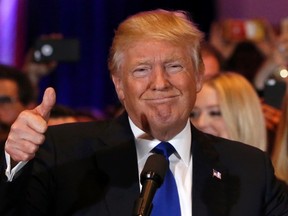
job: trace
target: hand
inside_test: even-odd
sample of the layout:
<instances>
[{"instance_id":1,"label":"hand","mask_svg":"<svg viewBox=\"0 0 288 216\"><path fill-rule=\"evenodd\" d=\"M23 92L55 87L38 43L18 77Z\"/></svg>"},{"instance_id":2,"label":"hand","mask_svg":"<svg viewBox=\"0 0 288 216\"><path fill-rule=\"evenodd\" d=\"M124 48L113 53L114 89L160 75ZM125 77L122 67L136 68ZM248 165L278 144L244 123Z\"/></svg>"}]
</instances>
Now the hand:
<instances>
[{"instance_id":1,"label":"hand","mask_svg":"<svg viewBox=\"0 0 288 216\"><path fill-rule=\"evenodd\" d=\"M270 130L275 130L277 127L281 117L281 110L279 110L263 102L262 104L262 108L264 115L266 123L266 127Z\"/></svg>"},{"instance_id":2,"label":"hand","mask_svg":"<svg viewBox=\"0 0 288 216\"><path fill-rule=\"evenodd\" d=\"M56 101L56 94L53 88L47 88L44 94L43 98L42 103L32 110L26 110L20 113L18 117L11 127L5 146L5 150L15 162L28 161L32 159L37 151L40 145L44 142L45 138L44 134L48 128L47 124L50 114L50 112Z\"/></svg>"},{"instance_id":3,"label":"hand","mask_svg":"<svg viewBox=\"0 0 288 216\"><path fill-rule=\"evenodd\" d=\"M22 70L26 73L27 73L34 85L37 86L39 82L39 81L42 77L47 75L50 73L57 67L58 63L57 61L41 62L43 63L37 62L36 62L33 60L34 52L35 51L33 47L32 46L28 52L27 52L24 63L22 67ZM58 40L63 38L63 34L53 33L51 34L47 35L43 35L39 38L42 39L56 39Z\"/></svg>"},{"instance_id":4,"label":"hand","mask_svg":"<svg viewBox=\"0 0 288 216\"><path fill-rule=\"evenodd\" d=\"M234 50L236 45L237 45L237 42L229 41L228 41L224 39L223 30L223 22L216 22L212 23L210 31L209 43L211 43L222 55L225 59L228 59L230 57Z\"/></svg>"},{"instance_id":5,"label":"hand","mask_svg":"<svg viewBox=\"0 0 288 216\"><path fill-rule=\"evenodd\" d=\"M278 40L277 49L277 55L276 57L278 61L278 64L287 66L286 65L288 64L288 33L280 35L280 36Z\"/></svg>"},{"instance_id":6,"label":"hand","mask_svg":"<svg viewBox=\"0 0 288 216\"><path fill-rule=\"evenodd\" d=\"M282 79L288 83L288 79L286 78L280 78L279 75L279 71L286 68L287 70L288 60L288 34L282 34L277 37L274 38L274 42L270 44L272 44L266 59L261 66L256 74L254 81L254 83L255 87L259 90L263 90L265 85L266 80L272 75L277 77L275 78L279 78Z\"/></svg>"}]
</instances>

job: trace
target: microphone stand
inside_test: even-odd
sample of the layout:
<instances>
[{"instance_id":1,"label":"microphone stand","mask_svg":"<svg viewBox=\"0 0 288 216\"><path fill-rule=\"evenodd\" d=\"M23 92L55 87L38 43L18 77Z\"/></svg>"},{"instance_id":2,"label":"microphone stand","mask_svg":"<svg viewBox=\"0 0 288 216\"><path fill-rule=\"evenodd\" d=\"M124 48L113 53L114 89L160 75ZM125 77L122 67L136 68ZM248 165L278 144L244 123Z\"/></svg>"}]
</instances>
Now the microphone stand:
<instances>
[{"instance_id":1,"label":"microphone stand","mask_svg":"<svg viewBox=\"0 0 288 216\"><path fill-rule=\"evenodd\" d=\"M133 215L136 216L150 216L153 205L152 201L157 189L158 189L158 185L152 180L148 180L143 186L141 193L138 199L136 200L134 208L134 212Z\"/></svg>"},{"instance_id":2,"label":"microphone stand","mask_svg":"<svg viewBox=\"0 0 288 216\"><path fill-rule=\"evenodd\" d=\"M151 211L153 207L152 201L157 190L161 185L163 182L166 172L168 168L168 162L163 155L158 154L154 154L149 156L147 160L140 176L140 181L142 185L142 189L139 197L135 202L133 212L133 216L150 216Z\"/></svg>"}]
</instances>

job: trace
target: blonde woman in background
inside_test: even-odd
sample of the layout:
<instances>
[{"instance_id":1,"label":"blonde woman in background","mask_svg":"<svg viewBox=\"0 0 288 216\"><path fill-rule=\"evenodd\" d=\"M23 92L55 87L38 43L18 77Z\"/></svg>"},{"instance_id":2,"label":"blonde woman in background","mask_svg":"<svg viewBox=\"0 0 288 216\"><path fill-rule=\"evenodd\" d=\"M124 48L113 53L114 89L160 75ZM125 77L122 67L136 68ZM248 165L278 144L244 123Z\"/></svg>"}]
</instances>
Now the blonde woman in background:
<instances>
[{"instance_id":1,"label":"blonde woman in background","mask_svg":"<svg viewBox=\"0 0 288 216\"><path fill-rule=\"evenodd\" d=\"M267 138L264 118L259 97L254 89L247 79L241 75L233 72L223 72L218 75L210 79L205 81L202 90L198 93L194 109L191 114L191 121L197 128L207 133L229 139L243 142L256 147L264 151L267 151Z\"/></svg>"},{"instance_id":2,"label":"blonde woman in background","mask_svg":"<svg viewBox=\"0 0 288 216\"><path fill-rule=\"evenodd\" d=\"M286 92L286 96L284 98L282 109L282 116L280 120L279 125L277 129L276 138L274 146L274 149L272 153L272 161L275 169L275 173L278 178L284 181L288 186L288 146L287 148L288 142L288 95Z\"/></svg>"}]
</instances>

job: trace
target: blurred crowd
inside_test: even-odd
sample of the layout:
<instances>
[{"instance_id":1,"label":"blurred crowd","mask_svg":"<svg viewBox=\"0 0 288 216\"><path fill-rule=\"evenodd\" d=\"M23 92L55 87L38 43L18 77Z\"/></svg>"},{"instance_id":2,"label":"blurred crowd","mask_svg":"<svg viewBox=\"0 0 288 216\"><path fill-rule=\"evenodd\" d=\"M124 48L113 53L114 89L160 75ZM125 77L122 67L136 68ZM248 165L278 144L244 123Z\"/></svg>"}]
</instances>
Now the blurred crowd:
<instances>
[{"instance_id":1,"label":"blurred crowd","mask_svg":"<svg viewBox=\"0 0 288 216\"><path fill-rule=\"evenodd\" d=\"M283 18L278 26L273 26L265 19L238 20L234 19L229 19L213 23L211 27L211 31L208 39L204 42L202 56L205 66L205 76L204 85L196 101L195 107L191 114L191 120L195 126L209 133L227 138L244 142L259 148L267 152L272 158L276 174L279 178L288 184L288 155L287 151L288 141L288 120L287 116L288 82L288 18Z\"/></svg>"}]
</instances>

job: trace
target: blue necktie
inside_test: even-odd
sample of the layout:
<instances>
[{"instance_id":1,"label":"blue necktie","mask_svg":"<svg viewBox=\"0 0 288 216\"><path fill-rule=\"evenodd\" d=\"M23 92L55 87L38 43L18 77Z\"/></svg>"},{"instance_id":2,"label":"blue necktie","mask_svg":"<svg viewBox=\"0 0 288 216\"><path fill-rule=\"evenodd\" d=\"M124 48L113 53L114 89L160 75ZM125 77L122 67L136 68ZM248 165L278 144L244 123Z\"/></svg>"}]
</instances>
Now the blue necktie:
<instances>
[{"instance_id":1,"label":"blue necktie","mask_svg":"<svg viewBox=\"0 0 288 216\"><path fill-rule=\"evenodd\" d=\"M170 169L168 169L163 183L159 189L156 192L155 196L153 200L153 206L151 214L151 216L181 216L181 212L180 208L179 197L178 193L175 179L173 174ZM162 142L156 146L152 151L153 153L160 154L164 155L165 157L168 161L169 163L169 156L175 152L176 150L171 144L167 142Z\"/></svg>"}]
</instances>

